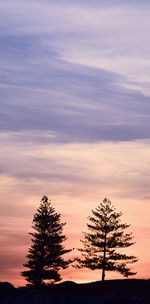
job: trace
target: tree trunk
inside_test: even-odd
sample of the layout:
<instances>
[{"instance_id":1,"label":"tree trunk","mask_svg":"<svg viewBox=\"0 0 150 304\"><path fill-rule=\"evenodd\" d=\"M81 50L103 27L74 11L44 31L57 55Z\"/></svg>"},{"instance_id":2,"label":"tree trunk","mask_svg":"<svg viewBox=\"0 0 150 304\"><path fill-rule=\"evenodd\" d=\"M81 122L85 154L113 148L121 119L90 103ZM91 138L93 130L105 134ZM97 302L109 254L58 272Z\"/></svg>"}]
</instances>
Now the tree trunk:
<instances>
[{"instance_id":1,"label":"tree trunk","mask_svg":"<svg viewBox=\"0 0 150 304\"><path fill-rule=\"evenodd\" d=\"M106 259L106 234L105 232L104 245L104 251L103 260L102 273L102 282L104 282L105 278L105 273Z\"/></svg>"}]
</instances>

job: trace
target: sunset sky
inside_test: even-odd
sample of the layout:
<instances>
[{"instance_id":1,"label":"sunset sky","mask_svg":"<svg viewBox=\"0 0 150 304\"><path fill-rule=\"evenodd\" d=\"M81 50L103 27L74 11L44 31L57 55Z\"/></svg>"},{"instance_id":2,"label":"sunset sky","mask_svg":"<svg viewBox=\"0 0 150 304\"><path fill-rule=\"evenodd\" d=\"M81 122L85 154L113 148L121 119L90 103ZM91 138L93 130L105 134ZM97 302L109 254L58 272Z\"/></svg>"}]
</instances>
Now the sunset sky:
<instances>
[{"instance_id":1,"label":"sunset sky","mask_svg":"<svg viewBox=\"0 0 150 304\"><path fill-rule=\"evenodd\" d=\"M25 285L25 280L20 276L28 249L31 244L28 233L31 229L32 219L43 195L47 195L53 206L67 224L63 230L68 239L65 246L71 248L81 247L82 231L86 231L87 218L105 197L110 198L117 210L123 212L122 221L132 225L128 231L133 233L136 244L125 251L137 256L140 260L133 266L137 273L136 278L150 278L150 272L150 37L150 1L126 0L67 0L6 0L0 2L0 177L0 209L1 219L0 281L8 281L17 286ZM96 281L101 279L101 271L77 270L70 267L62 273L63 279L78 282ZM107 273L105 279L124 278L116 273ZM73 255L78 256L76 248Z\"/></svg>"}]
</instances>

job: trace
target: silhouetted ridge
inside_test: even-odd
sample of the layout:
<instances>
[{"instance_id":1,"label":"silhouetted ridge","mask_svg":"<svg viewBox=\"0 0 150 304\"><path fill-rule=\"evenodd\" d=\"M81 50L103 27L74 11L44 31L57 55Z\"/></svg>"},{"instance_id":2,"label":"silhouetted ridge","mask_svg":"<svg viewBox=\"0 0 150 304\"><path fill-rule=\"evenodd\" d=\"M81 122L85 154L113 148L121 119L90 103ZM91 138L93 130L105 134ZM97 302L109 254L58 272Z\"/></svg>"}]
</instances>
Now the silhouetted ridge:
<instances>
[{"instance_id":1,"label":"silhouetted ridge","mask_svg":"<svg viewBox=\"0 0 150 304\"><path fill-rule=\"evenodd\" d=\"M106 294L108 295L115 294L119 296L131 296L135 295L137 296L146 297L146 296L150 297L150 279L146 280L138 279L122 279L120 280L106 280L104 286L102 285L102 281L98 281L87 283L76 283L69 281L61 283L54 285L54 289L57 290L64 292L67 290L68 293L88 295L97 295Z\"/></svg>"},{"instance_id":2,"label":"silhouetted ridge","mask_svg":"<svg viewBox=\"0 0 150 304\"><path fill-rule=\"evenodd\" d=\"M106 280L104 286L101 281L99 281L88 283L80 283L80 284L70 281L63 282L58 284L45 287L38 290L33 288L29 288L25 287L16 289L10 284L8 283L4 286L7 291L10 287L10 290L15 291L11 294L5 294L5 299L3 296L3 301L0 302L2 304L54 304L58 303L59 304L83 304L81 303L92 304L94 303L99 304L150 304L150 280L128 279L122 280Z\"/></svg>"},{"instance_id":3,"label":"silhouetted ridge","mask_svg":"<svg viewBox=\"0 0 150 304\"><path fill-rule=\"evenodd\" d=\"M10 295L16 290L14 286L8 282L0 282L0 304L1 302L6 296Z\"/></svg>"},{"instance_id":4,"label":"silhouetted ridge","mask_svg":"<svg viewBox=\"0 0 150 304\"><path fill-rule=\"evenodd\" d=\"M56 285L64 288L68 287L68 288L77 286L78 284L78 283L71 281L66 281L59 283Z\"/></svg>"}]
</instances>

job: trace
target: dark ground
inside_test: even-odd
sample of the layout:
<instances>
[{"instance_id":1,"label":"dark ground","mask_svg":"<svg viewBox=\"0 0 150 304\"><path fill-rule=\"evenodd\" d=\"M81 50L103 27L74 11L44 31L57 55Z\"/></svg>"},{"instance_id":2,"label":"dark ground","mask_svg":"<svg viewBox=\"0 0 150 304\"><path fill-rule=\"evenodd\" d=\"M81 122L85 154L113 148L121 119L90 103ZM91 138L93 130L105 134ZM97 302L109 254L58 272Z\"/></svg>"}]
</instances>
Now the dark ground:
<instances>
[{"instance_id":1,"label":"dark ground","mask_svg":"<svg viewBox=\"0 0 150 304\"><path fill-rule=\"evenodd\" d=\"M102 286L102 282L97 281L97 282L82 284L78 284L70 281L57 284L53 286L50 286L40 290L29 289L25 287L18 288L14 288L10 283L4 282L0 282L0 304L65 304L133 304L142 303L150 304L150 280L127 279L123 280L109 280L104 282L104 286Z\"/></svg>"}]
</instances>

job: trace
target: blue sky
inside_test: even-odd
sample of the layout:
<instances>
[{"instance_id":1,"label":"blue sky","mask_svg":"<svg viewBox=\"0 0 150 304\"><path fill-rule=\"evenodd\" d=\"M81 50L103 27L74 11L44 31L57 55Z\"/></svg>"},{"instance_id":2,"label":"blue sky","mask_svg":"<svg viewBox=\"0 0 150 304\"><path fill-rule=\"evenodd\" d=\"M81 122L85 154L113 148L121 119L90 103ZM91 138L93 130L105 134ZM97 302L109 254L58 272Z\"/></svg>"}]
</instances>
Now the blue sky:
<instances>
[{"instance_id":1,"label":"blue sky","mask_svg":"<svg viewBox=\"0 0 150 304\"><path fill-rule=\"evenodd\" d=\"M91 209L96 208L96 201L102 200L106 196L115 202L120 211L124 212L126 220L133 224L133 230L138 241L135 250L141 259L138 265L139 277L147 277L150 265L148 253L147 240L143 238L142 230L148 236L150 232L148 211L150 195L149 191L150 187L150 82L150 44L149 37L150 27L149 12L150 6L149 1L81 1L15 0L11 1L5 0L0 3L0 143L1 150L0 167L1 212L2 216L2 238L3 250L0 254L2 262L7 260L7 267L3 267L2 278L6 280L15 280L16 284L21 284L20 272L30 240L21 238L26 235L31 225L33 214L41 197L45 194L55 201L56 207L63 215L68 224L66 232L74 240L73 247L79 246L78 241L86 219ZM82 274L74 272L74 280L86 281L86 276L81 278ZM17 248L12 247L15 242ZM18 253L16 257L16 248Z\"/></svg>"}]
</instances>

